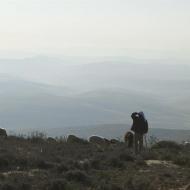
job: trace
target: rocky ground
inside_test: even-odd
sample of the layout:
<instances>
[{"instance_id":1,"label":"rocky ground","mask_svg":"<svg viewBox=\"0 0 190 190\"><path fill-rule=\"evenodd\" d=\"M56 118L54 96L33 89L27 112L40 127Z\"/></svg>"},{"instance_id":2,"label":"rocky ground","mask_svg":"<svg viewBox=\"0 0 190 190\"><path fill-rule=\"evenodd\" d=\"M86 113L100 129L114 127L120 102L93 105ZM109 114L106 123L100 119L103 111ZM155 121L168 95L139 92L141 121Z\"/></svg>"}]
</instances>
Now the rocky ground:
<instances>
[{"instance_id":1,"label":"rocky ground","mask_svg":"<svg viewBox=\"0 0 190 190\"><path fill-rule=\"evenodd\" d=\"M86 141L66 143L65 138L49 141L42 136L35 136L27 138L11 136L5 139L0 139L0 189L5 190L190 190L190 147L177 144L173 142L162 141L153 145L152 148L145 150L139 155L134 155L133 151L127 148L125 143L120 142L115 144L104 144L98 145L90 143Z\"/></svg>"}]
</instances>

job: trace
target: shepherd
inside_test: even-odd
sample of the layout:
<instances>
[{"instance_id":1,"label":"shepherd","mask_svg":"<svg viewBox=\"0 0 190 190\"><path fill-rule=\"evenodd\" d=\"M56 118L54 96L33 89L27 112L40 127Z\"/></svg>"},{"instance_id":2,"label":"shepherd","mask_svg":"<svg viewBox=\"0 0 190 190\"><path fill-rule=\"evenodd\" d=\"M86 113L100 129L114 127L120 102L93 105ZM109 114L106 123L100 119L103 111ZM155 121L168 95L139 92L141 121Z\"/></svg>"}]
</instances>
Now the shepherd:
<instances>
[{"instance_id":1,"label":"shepherd","mask_svg":"<svg viewBox=\"0 0 190 190\"><path fill-rule=\"evenodd\" d=\"M133 123L131 129L134 133L134 145L135 153L137 154L141 152L143 148L143 137L148 131L148 122L143 112L141 110L139 113L135 112L133 112L131 116L133 120Z\"/></svg>"}]
</instances>

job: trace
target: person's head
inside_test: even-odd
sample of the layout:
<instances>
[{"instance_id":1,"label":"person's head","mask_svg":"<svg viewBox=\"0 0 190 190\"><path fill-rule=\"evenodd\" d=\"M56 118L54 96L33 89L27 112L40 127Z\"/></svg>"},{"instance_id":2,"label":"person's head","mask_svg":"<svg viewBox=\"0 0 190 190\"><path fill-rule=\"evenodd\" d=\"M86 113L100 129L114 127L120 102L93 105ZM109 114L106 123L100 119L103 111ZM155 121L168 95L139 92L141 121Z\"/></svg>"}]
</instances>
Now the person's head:
<instances>
[{"instance_id":1,"label":"person's head","mask_svg":"<svg viewBox=\"0 0 190 190\"><path fill-rule=\"evenodd\" d=\"M137 120L139 118L139 114L136 112L134 112L131 116L133 120Z\"/></svg>"}]
</instances>

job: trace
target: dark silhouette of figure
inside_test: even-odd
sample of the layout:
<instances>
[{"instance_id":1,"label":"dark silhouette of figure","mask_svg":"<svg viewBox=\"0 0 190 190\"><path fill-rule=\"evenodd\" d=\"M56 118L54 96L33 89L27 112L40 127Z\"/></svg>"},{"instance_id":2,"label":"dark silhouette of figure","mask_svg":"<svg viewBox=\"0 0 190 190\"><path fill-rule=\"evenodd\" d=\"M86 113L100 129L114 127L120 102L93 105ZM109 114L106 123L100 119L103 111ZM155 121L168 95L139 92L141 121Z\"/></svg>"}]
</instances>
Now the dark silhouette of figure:
<instances>
[{"instance_id":1,"label":"dark silhouette of figure","mask_svg":"<svg viewBox=\"0 0 190 190\"><path fill-rule=\"evenodd\" d=\"M131 118L133 119L133 123L131 129L135 134L134 135L134 144L135 152L136 154L141 152L143 147L143 135L147 133L148 131L148 123L145 117L143 112L138 112L140 113L135 112L133 114L132 112Z\"/></svg>"},{"instance_id":2,"label":"dark silhouette of figure","mask_svg":"<svg viewBox=\"0 0 190 190\"><path fill-rule=\"evenodd\" d=\"M127 147L130 148L134 147L133 146L133 142L134 138L133 140L134 136L133 133L129 131L125 134L124 139L125 143L127 143Z\"/></svg>"}]
</instances>

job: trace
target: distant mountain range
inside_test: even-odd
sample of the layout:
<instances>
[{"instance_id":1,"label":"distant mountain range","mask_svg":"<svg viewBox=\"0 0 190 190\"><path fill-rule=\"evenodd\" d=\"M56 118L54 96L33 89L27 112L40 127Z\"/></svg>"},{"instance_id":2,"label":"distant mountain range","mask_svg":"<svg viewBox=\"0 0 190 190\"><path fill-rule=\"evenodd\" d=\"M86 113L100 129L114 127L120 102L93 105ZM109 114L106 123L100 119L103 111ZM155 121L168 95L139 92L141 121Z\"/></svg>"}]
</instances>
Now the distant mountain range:
<instances>
[{"instance_id":1,"label":"distant mountain range","mask_svg":"<svg viewBox=\"0 0 190 190\"><path fill-rule=\"evenodd\" d=\"M121 124L130 126L131 122L130 114L134 111L138 111L143 110L147 117L151 128L180 129L190 129L190 121L189 117L190 111L189 103L190 91L189 85L190 79L190 65L177 65L159 63L155 64L146 64L122 62L110 62L77 64L73 63L71 65L63 63L61 60L35 58L20 60L0 60L0 67L2 68L0 76L0 126L10 130L29 129L35 129L53 131L60 130L64 132L69 128L76 128L81 131L87 126L97 126L107 124L116 125ZM57 131L57 135L61 134Z\"/></svg>"},{"instance_id":2,"label":"distant mountain range","mask_svg":"<svg viewBox=\"0 0 190 190\"><path fill-rule=\"evenodd\" d=\"M161 98L153 96L148 93L144 93L128 91L124 89L102 89L74 95L73 96L72 91L66 88L40 84L19 80L4 80L6 79L0 81L0 125L6 128L30 128L35 127L44 129L45 128L56 128L73 126L92 125L110 123L123 123L130 124L131 122L130 114L134 111L139 110L143 110L146 114L150 124L154 128L182 128L184 129L189 127L189 116L186 112L178 111L181 108L164 101Z\"/></svg>"},{"instance_id":3,"label":"distant mountain range","mask_svg":"<svg viewBox=\"0 0 190 190\"><path fill-rule=\"evenodd\" d=\"M109 139L114 138L118 139L122 141L124 140L124 134L131 129L129 125L121 124L105 124L103 125L95 125L68 127L62 128L64 127L58 128L49 128L39 130L39 128L22 128L15 130L8 130L9 134L16 134L29 135L33 132L36 131L41 132L48 136L55 137L65 137L71 134L72 134L85 139L88 139L90 136L95 135L101 136ZM180 143L184 141L190 141L190 130L170 129L153 128L149 128L149 132L146 136L146 140L150 142L150 138L158 140L169 140L176 141Z\"/></svg>"}]
</instances>

